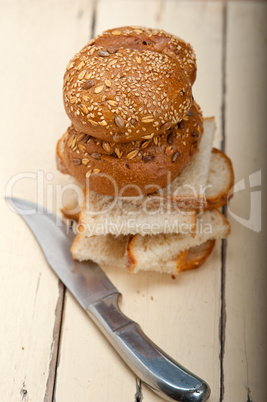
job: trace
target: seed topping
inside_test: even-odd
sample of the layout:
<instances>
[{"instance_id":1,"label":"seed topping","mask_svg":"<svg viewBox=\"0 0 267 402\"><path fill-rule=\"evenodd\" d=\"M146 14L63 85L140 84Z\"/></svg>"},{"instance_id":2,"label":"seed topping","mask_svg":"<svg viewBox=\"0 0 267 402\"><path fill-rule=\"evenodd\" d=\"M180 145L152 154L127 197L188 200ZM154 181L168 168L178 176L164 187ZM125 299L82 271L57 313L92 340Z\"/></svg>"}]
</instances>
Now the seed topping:
<instances>
[{"instance_id":1,"label":"seed topping","mask_svg":"<svg viewBox=\"0 0 267 402\"><path fill-rule=\"evenodd\" d=\"M72 158L72 163L76 166L82 165L80 164L82 163L81 160L78 158L74 158L73 160Z\"/></svg>"},{"instance_id":2,"label":"seed topping","mask_svg":"<svg viewBox=\"0 0 267 402\"><path fill-rule=\"evenodd\" d=\"M95 153L97 152L93 153L92 152L91 157L97 160L100 160L101 158L101 154L99 153Z\"/></svg>"},{"instance_id":3,"label":"seed topping","mask_svg":"<svg viewBox=\"0 0 267 402\"><path fill-rule=\"evenodd\" d=\"M111 87L111 83L110 80L105 80L105 82L104 80L105 84L108 88Z\"/></svg>"},{"instance_id":4,"label":"seed topping","mask_svg":"<svg viewBox=\"0 0 267 402\"><path fill-rule=\"evenodd\" d=\"M122 117L118 116L115 116L115 120L114 118L115 123L119 128L123 128L125 124L125 123Z\"/></svg>"},{"instance_id":5,"label":"seed topping","mask_svg":"<svg viewBox=\"0 0 267 402\"><path fill-rule=\"evenodd\" d=\"M109 142L104 141L103 143L102 141L102 146L105 151L109 153L111 152L111 147L109 143Z\"/></svg>"},{"instance_id":6,"label":"seed topping","mask_svg":"<svg viewBox=\"0 0 267 402\"><path fill-rule=\"evenodd\" d=\"M178 150L177 153L176 151L172 157L172 161L173 163L178 162L176 161L180 158L181 154Z\"/></svg>"},{"instance_id":7,"label":"seed topping","mask_svg":"<svg viewBox=\"0 0 267 402\"><path fill-rule=\"evenodd\" d=\"M142 160L146 163L147 162L148 162L154 159L156 157L153 155L145 155L147 156L143 156Z\"/></svg>"},{"instance_id":8,"label":"seed topping","mask_svg":"<svg viewBox=\"0 0 267 402\"><path fill-rule=\"evenodd\" d=\"M101 57L109 57L110 53L109 55L109 52L101 49L101 50L98 51L98 55Z\"/></svg>"},{"instance_id":9,"label":"seed topping","mask_svg":"<svg viewBox=\"0 0 267 402\"><path fill-rule=\"evenodd\" d=\"M112 46L110 46L107 48L107 52L110 54L115 54L118 50L118 49Z\"/></svg>"},{"instance_id":10,"label":"seed topping","mask_svg":"<svg viewBox=\"0 0 267 402\"><path fill-rule=\"evenodd\" d=\"M101 93L104 87L101 85L99 86L97 86L94 91L94 93L99 94L97 93Z\"/></svg>"},{"instance_id":11,"label":"seed topping","mask_svg":"<svg viewBox=\"0 0 267 402\"><path fill-rule=\"evenodd\" d=\"M85 83L82 88L86 90L92 88L95 84L94 80L90 80L86 82Z\"/></svg>"},{"instance_id":12,"label":"seed topping","mask_svg":"<svg viewBox=\"0 0 267 402\"><path fill-rule=\"evenodd\" d=\"M137 149L135 150L134 150L130 152L126 155L127 159L133 159L138 154L139 150Z\"/></svg>"}]
</instances>

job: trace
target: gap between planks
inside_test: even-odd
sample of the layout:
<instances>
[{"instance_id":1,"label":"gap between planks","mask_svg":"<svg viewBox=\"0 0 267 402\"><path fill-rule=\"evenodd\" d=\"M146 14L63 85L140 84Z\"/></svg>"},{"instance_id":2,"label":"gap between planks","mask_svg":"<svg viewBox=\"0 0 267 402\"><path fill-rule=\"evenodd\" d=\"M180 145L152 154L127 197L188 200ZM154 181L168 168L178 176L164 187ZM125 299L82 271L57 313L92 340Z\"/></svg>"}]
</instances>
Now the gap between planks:
<instances>
[{"instance_id":1,"label":"gap between planks","mask_svg":"<svg viewBox=\"0 0 267 402\"><path fill-rule=\"evenodd\" d=\"M224 363L225 341L226 317L226 295L225 291L226 277L226 267L227 245L227 239L222 239L221 244L221 309L219 325L220 349L220 402L222 402L224 398ZM225 131L226 123L226 71L227 37L227 11L228 13L227 2L223 6L223 21L222 44L222 97L221 120L221 130L222 134L221 149L225 153L226 139L226 135ZM223 206L223 213L227 220L227 209Z\"/></svg>"},{"instance_id":2,"label":"gap between planks","mask_svg":"<svg viewBox=\"0 0 267 402\"><path fill-rule=\"evenodd\" d=\"M62 326L63 317L65 294L65 287L63 283L58 279L58 287L59 291L58 298L55 311L55 317L53 333L53 339L51 345L51 350L49 366L49 370L45 393L44 402L52 402L54 398L56 382L56 378L57 368L59 363L60 353L59 355L60 347L61 332Z\"/></svg>"}]
</instances>

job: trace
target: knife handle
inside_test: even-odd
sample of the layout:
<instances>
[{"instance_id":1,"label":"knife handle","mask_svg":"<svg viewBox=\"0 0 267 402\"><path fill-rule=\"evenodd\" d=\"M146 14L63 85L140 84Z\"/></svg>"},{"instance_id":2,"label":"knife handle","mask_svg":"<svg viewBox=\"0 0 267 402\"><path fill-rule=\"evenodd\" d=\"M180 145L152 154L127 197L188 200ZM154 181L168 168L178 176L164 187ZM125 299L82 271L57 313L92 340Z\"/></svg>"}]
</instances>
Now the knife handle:
<instances>
[{"instance_id":1,"label":"knife handle","mask_svg":"<svg viewBox=\"0 0 267 402\"><path fill-rule=\"evenodd\" d=\"M118 305L118 301L121 294L117 292L92 303L86 310L89 315L93 320L132 371L151 389L162 398L167 401L196 402L205 402L209 397L210 393L210 389L207 383L184 368L180 365L157 346L144 334L140 326L135 322L131 320L122 313Z\"/></svg>"}]
</instances>

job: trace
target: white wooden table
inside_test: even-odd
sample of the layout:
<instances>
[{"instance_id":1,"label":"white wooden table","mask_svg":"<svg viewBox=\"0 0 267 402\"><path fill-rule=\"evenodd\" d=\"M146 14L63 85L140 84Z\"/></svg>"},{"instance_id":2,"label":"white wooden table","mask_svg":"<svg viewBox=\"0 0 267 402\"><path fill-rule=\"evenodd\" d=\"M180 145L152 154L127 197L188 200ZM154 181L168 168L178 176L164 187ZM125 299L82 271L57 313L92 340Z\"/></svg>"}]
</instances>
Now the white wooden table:
<instances>
[{"instance_id":1,"label":"white wooden table","mask_svg":"<svg viewBox=\"0 0 267 402\"><path fill-rule=\"evenodd\" d=\"M107 28L129 24L163 28L182 37L193 45L198 58L198 77L193 89L196 100L201 106L205 116L215 115L217 123L216 146L224 149L233 161L238 191L226 212L232 224L232 233L227 242L218 243L212 256L200 270L183 274L174 280L169 276L146 273L129 276L115 268L107 274L123 294L122 310L140 323L146 333L175 359L208 382L212 390L210 401L241 402L262 402L266 400L265 384L267 371L266 322L266 209L259 203L266 195L266 185L263 178L266 173L267 81L266 77L267 47L267 5L263 2L254 2L119 0L13 0L1 0L0 5L0 33L1 61L0 65L1 111L1 196L0 343L0 402L32 401L83 402L87 401L110 402L140 401L136 395L136 379L50 269L34 237L20 218L9 210L3 198L6 190L13 186L13 194L45 205L58 211L62 191L70 180L56 171L55 158L55 143L69 124L63 108L62 95L62 77L68 60L94 35ZM143 385L141 391L145 402L160 401L157 397Z\"/></svg>"}]
</instances>

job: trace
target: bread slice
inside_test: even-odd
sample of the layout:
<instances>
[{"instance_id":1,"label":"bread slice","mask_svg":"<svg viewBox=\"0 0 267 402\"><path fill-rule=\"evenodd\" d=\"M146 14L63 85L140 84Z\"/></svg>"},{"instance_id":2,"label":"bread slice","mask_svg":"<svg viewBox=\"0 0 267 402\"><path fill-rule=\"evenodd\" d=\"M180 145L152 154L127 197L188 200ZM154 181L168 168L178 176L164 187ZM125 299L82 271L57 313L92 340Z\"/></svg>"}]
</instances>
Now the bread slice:
<instances>
[{"instance_id":1,"label":"bread slice","mask_svg":"<svg viewBox=\"0 0 267 402\"><path fill-rule=\"evenodd\" d=\"M71 248L73 258L80 261L91 260L103 267L107 269L113 268L126 269L125 252L127 240L126 236L115 237L111 235L103 236L98 236L87 238L79 234L75 239ZM208 241L199 246L193 247L180 253L172 260L168 261L158 260L156 266L151 266L149 270L163 273L174 274L178 274L185 270L191 270L200 267L206 260L214 248L215 240L208 240ZM128 271L129 274L132 271Z\"/></svg>"},{"instance_id":2,"label":"bread slice","mask_svg":"<svg viewBox=\"0 0 267 402\"><path fill-rule=\"evenodd\" d=\"M193 247L199 246L209 240L219 239L227 237L230 232L230 225L224 216L217 210L208 210L197 215L195 236L193 237L188 234L163 234L152 236L145 236L135 235L128 240L126 248L126 260L128 272L136 272L140 270L150 270L152 265L154 267L159 259L166 262L175 259L180 253Z\"/></svg>"},{"instance_id":3,"label":"bread slice","mask_svg":"<svg viewBox=\"0 0 267 402\"><path fill-rule=\"evenodd\" d=\"M194 238L189 234L184 235L180 234L172 234L166 235L162 234L154 236L122 236L116 237L111 235L88 237L84 234L78 234L73 243L71 250L74 259L81 261L88 260L92 260L102 266L115 266L121 268L127 268L128 272L137 272L141 270L161 272L175 274L179 273L184 270L194 269L202 264L211 252L214 246L214 240L226 237L230 232L230 225L223 215L217 210L207 211L197 216L197 232Z\"/></svg>"},{"instance_id":4,"label":"bread slice","mask_svg":"<svg viewBox=\"0 0 267 402\"><path fill-rule=\"evenodd\" d=\"M74 259L80 261L91 260L97 263L101 266L104 265L115 266L119 268L125 268L125 253L127 241L127 236L122 236L116 237L111 235L101 236L96 236L88 238L83 234L78 234L75 238L70 251L72 254Z\"/></svg>"},{"instance_id":5,"label":"bread slice","mask_svg":"<svg viewBox=\"0 0 267 402\"><path fill-rule=\"evenodd\" d=\"M87 190L85 192L84 202L82 204L79 219L79 223L84 233L90 237L111 234L116 236L120 235L139 234L143 236L147 234L172 233L179 233L182 229L188 232L193 232L195 227L195 216L196 214L194 210L181 210L177 207L167 204L160 205L157 209L148 209L145 204L141 206L129 203L126 208L124 201L121 206L119 198L105 196L105 198L100 194Z\"/></svg>"},{"instance_id":6,"label":"bread slice","mask_svg":"<svg viewBox=\"0 0 267 402\"><path fill-rule=\"evenodd\" d=\"M221 151L213 147L211 156L209 172L208 177L205 194L206 194L207 205L206 207L210 209L215 208L219 208L226 205L229 200L233 195L232 189L234 184L234 173L232 163L230 159Z\"/></svg>"}]
</instances>

